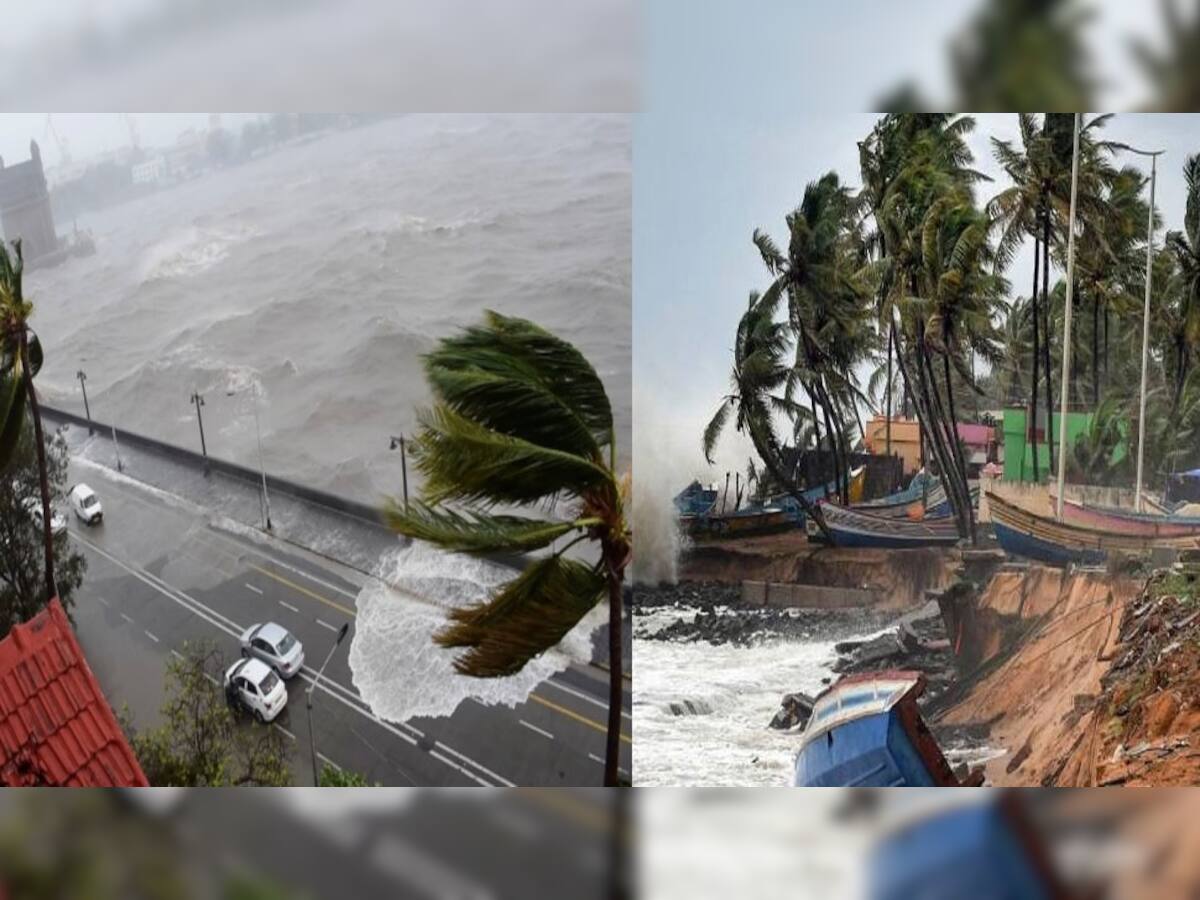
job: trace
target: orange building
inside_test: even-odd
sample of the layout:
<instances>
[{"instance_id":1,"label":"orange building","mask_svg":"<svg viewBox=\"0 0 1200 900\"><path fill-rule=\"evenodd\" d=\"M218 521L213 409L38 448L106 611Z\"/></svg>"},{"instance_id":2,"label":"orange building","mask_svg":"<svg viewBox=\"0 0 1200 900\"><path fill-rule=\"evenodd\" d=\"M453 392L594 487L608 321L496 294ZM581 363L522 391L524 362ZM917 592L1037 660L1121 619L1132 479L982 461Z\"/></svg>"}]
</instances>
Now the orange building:
<instances>
[{"instance_id":1,"label":"orange building","mask_svg":"<svg viewBox=\"0 0 1200 900\"><path fill-rule=\"evenodd\" d=\"M997 443L993 426L963 423L957 424L957 433L966 450L966 462L973 478L980 468L997 457ZM921 467L919 423L915 420L893 418L891 426L891 454L901 458L905 475L911 474ZM883 456L887 453L886 417L876 415L865 425L866 433L865 445L869 453Z\"/></svg>"}]
</instances>

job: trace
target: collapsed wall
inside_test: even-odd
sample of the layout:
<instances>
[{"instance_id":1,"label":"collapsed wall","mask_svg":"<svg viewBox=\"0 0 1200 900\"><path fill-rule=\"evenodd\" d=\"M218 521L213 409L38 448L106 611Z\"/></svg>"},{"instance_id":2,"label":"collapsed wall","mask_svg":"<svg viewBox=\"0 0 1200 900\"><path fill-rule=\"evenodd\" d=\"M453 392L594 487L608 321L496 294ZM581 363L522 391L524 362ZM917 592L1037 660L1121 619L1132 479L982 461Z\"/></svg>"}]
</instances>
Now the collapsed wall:
<instances>
[{"instance_id":1,"label":"collapsed wall","mask_svg":"<svg viewBox=\"0 0 1200 900\"><path fill-rule=\"evenodd\" d=\"M679 573L684 580L728 583L759 582L776 585L807 585L870 592L880 597L878 605L896 609L907 609L924 603L926 591L945 589L953 580L962 560L959 552L936 548L904 550L830 547L810 544L801 532L700 544L690 548Z\"/></svg>"}]
</instances>

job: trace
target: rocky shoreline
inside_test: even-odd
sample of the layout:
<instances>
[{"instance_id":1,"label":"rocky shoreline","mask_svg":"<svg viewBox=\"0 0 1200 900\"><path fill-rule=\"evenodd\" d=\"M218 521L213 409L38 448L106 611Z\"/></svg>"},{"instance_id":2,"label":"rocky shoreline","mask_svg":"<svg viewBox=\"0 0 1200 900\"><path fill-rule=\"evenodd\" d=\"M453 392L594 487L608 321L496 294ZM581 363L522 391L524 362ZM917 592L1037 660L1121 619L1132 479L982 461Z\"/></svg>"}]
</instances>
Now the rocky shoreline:
<instances>
[{"instance_id":1,"label":"rocky shoreline","mask_svg":"<svg viewBox=\"0 0 1200 900\"><path fill-rule=\"evenodd\" d=\"M638 588L635 593L633 614L638 637L644 639L683 642L705 641L717 645L750 646L768 640L781 639L811 641L830 641L850 638L881 629L896 621L897 612L862 609L835 609L831 610L755 608L741 606L740 586L714 582L689 582L680 584ZM638 618L654 612L660 615L672 609L679 610L680 616L659 628L637 627Z\"/></svg>"}]
</instances>

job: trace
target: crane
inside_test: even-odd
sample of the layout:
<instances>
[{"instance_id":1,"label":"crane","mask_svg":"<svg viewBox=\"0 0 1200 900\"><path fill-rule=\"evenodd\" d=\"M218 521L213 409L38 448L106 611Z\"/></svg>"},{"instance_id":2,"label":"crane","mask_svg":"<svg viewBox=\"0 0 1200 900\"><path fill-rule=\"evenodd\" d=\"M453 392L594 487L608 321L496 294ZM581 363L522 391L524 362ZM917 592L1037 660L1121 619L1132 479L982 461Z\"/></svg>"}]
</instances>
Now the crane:
<instances>
[{"instance_id":1,"label":"crane","mask_svg":"<svg viewBox=\"0 0 1200 900\"><path fill-rule=\"evenodd\" d=\"M43 137L43 141L48 137L52 138L58 151L61 165L69 164L71 159L67 140L60 136L54 126L52 114L47 113Z\"/></svg>"},{"instance_id":2,"label":"crane","mask_svg":"<svg viewBox=\"0 0 1200 900\"><path fill-rule=\"evenodd\" d=\"M128 131L130 139L130 146L135 151L140 149L140 140L136 122L131 114L127 113L122 113L123 119Z\"/></svg>"}]
</instances>

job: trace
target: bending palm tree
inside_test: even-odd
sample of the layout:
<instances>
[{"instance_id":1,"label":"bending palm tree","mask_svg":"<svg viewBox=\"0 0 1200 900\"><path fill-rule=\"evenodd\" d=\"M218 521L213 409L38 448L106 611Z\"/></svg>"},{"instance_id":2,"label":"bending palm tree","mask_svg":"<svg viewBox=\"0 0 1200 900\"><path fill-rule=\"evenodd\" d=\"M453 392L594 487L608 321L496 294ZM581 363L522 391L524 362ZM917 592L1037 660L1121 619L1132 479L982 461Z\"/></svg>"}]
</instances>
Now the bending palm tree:
<instances>
[{"instance_id":1,"label":"bending palm tree","mask_svg":"<svg viewBox=\"0 0 1200 900\"><path fill-rule=\"evenodd\" d=\"M733 391L725 396L703 434L703 450L709 463L717 441L733 413L737 430L748 434L767 471L801 506L829 539L830 535L819 507L808 499L789 473L771 420L776 411L798 416L800 409L780 393L793 374L785 361L789 343L789 323L774 321L782 296L778 281L765 295L751 292L747 310L739 321L734 350L734 367L731 379Z\"/></svg>"},{"instance_id":2,"label":"bending palm tree","mask_svg":"<svg viewBox=\"0 0 1200 900\"><path fill-rule=\"evenodd\" d=\"M434 637L441 646L467 648L455 661L457 671L473 677L504 677L518 672L532 659L554 646L607 595L610 613L610 686L605 784L617 785L622 698L622 582L632 555L632 538L623 514L628 486L615 475L615 436L610 404L598 375L579 351L531 322L488 312L483 323L445 340L423 360L436 404L421 415L422 430L411 445L417 468L424 475L423 499L405 510L392 502L386 512L389 525L400 533L451 550L475 553L525 553L548 548L559 538L575 534L564 546L532 561L484 603L451 611L449 624ZM545 520L492 512L496 505L527 506L564 497L576 501L572 517L565 520ZM567 549L588 539L599 543L599 559L591 565L565 556ZM443 505L449 502L463 504L460 512Z\"/></svg>"},{"instance_id":3,"label":"bending palm tree","mask_svg":"<svg viewBox=\"0 0 1200 900\"><path fill-rule=\"evenodd\" d=\"M40 412L32 379L41 368L43 357L40 343L27 324L33 306L24 299L22 283L23 267L21 244L18 239L14 244L15 264L4 245L0 243L0 370L0 472L6 467L16 447L20 434L27 400L33 415L36 453L39 468L45 562L45 581L48 600L58 594L54 575L54 561L49 482Z\"/></svg>"}]
</instances>

